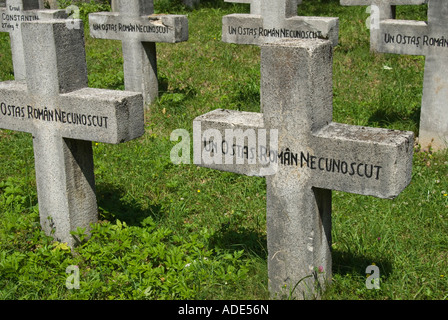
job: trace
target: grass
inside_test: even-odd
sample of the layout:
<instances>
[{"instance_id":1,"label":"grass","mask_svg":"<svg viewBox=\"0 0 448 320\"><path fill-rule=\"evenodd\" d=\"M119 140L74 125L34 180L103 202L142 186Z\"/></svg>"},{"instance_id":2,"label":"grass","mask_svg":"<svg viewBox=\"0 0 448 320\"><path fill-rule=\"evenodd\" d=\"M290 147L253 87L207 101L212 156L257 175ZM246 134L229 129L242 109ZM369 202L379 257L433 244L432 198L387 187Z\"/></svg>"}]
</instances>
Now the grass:
<instances>
[{"instance_id":1,"label":"grass","mask_svg":"<svg viewBox=\"0 0 448 320\"><path fill-rule=\"evenodd\" d=\"M160 0L157 11L188 14L190 34L188 43L157 44L160 96L146 114L146 134L139 139L120 145L93 144L100 223L94 227L91 238L73 252L42 234L40 230L34 170L32 139L29 134L0 130L0 240L0 299L268 299L266 258L265 179L209 170L191 165L173 165L168 157L175 142L170 141L171 131L181 128L192 132L192 119L217 108L259 112L260 51L257 47L221 43L221 17L226 14L249 11L246 5L223 4L219 1L204 1L201 7L189 11ZM417 149L414 158L412 183L393 201L333 191L333 282L322 298L332 300L355 299L401 300L447 299L448 288L448 153ZM413 131L418 134L424 63L423 57L370 53L365 7L342 7L337 0L306 1L298 8L301 15L336 16L340 18L340 43L334 54L334 120L343 123ZM91 39L86 25L86 47L90 87L124 89L120 42ZM0 81L14 79L8 36L0 33ZM374 262L380 269L380 290L368 290L365 285L366 277L365 268ZM425 20L425 6L399 6L399 18ZM66 268L72 265L80 266L80 290L68 290L65 285L67 277Z\"/></svg>"}]
</instances>

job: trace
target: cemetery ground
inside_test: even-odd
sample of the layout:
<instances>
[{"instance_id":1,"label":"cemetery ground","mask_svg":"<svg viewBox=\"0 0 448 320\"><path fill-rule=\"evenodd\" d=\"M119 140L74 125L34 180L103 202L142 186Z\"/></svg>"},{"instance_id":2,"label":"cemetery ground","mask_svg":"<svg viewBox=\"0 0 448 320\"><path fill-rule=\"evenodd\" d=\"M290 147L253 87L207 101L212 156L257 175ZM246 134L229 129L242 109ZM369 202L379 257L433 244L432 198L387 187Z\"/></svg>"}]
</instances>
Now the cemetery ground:
<instances>
[{"instance_id":1,"label":"cemetery ground","mask_svg":"<svg viewBox=\"0 0 448 320\"><path fill-rule=\"evenodd\" d=\"M32 137L27 134L0 129L0 299L268 299L266 232L266 179L215 171L190 164L174 165L170 159L170 151L179 141L170 141L171 131L186 128L192 135L192 120L202 114L220 108L259 112L260 88L260 51L259 47L229 44L221 42L221 20L223 15L248 11L248 6L207 2L195 10L167 6L167 1L161 1L156 8L159 12L188 14L189 23L189 41L177 44L157 44L160 98L147 111L145 136L125 144L112 146L94 142L95 175L100 221L93 229L91 239L85 240L81 229L77 234L81 243L74 251L44 235L40 227L37 202ZM434 152L415 146L412 183L393 201L333 191L332 231L333 280L323 299L340 299L411 300L448 298L448 151ZM369 32L365 24L368 15L363 7L342 7L337 0L305 1L299 8L299 15L340 17L339 45L334 50L334 121L349 124L413 131L418 135L424 64L424 57L389 54L374 54L369 51ZM86 14L90 11L104 11L103 6L88 4L80 6L85 24L89 87L124 90L121 42L89 38ZM13 73L8 34L0 34L0 81L13 80ZM399 19L426 20L425 6L399 6L397 13ZM366 289L366 268L373 264L379 267L380 289ZM66 269L71 266L79 267L79 288L68 289Z\"/></svg>"}]
</instances>

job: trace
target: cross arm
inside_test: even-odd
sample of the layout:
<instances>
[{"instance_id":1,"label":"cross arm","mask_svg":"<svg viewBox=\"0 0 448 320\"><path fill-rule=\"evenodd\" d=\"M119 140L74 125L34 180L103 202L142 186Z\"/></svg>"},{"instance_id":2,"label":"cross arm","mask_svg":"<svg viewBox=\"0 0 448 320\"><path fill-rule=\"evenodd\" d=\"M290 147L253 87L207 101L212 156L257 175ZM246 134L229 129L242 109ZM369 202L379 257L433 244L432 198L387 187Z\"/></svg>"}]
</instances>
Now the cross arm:
<instances>
[{"instance_id":1,"label":"cross arm","mask_svg":"<svg viewBox=\"0 0 448 320\"><path fill-rule=\"evenodd\" d=\"M27 103L23 93L27 91L27 86L25 82L9 81L0 82L0 128L23 132L32 133L33 128L28 119L27 108Z\"/></svg>"},{"instance_id":2,"label":"cross arm","mask_svg":"<svg viewBox=\"0 0 448 320\"><path fill-rule=\"evenodd\" d=\"M386 19L380 22L380 39L377 50L384 53L389 53L413 55L426 55L427 49L430 40L428 36L428 26L426 22L421 21Z\"/></svg>"},{"instance_id":3,"label":"cross arm","mask_svg":"<svg viewBox=\"0 0 448 320\"><path fill-rule=\"evenodd\" d=\"M188 20L186 16L182 15L155 15L136 17L124 16L119 13L99 12L101 13L93 13L89 14L90 31L90 35L94 38L116 40L137 40L143 42L151 42L174 43L180 42L188 40Z\"/></svg>"},{"instance_id":4,"label":"cross arm","mask_svg":"<svg viewBox=\"0 0 448 320\"><path fill-rule=\"evenodd\" d=\"M318 38L331 40L334 47L338 44L339 22L338 18L324 17L310 17L306 16L302 17L297 16L285 19L275 28L266 28L263 22L262 16L251 14L230 14L222 17L222 42L259 45L265 42L263 38L270 42L282 39L311 39Z\"/></svg>"},{"instance_id":5,"label":"cross arm","mask_svg":"<svg viewBox=\"0 0 448 320\"><path fill-rule=\"evenodd\" d=\"M66 125L62 130L62 135L70 138L83 140L94 141L112 144L117 144L137 138L144 134L144 116L142 95L138 93L122 91L86 88L69 93L60 96L60 102L66 112L80 115L80 119L79 130L74 131L72 126Z\"/></svg>"},{"instance_id":6,"label":"cross arm","mask_svg":"<svg viewBox=\"0 0 448 320\"><path fill-rule=\"evenodd\" d=\"M259 33L260 27L262 30L262 19L260 15L246 14L230 14L222 17L222 41L228 43L241 43L245 44L258 45L260 44Z\"/></svg>"},{"instance_id":7,"label":"cross arm","mask_svg":"<svg viewBox=\"0 0 448 320\"><path fill-rule=\"evenodd\" d=\"M34 133L36 129L44 126L57 128L59 135L66 138L115 144L138 138L144 134L144 116L142 96L138 93L87 88L60 95L54 99L49 99L49 103L42 102L42 98L27 95L27 86L25 82L8 81L0 83L0 128L30 133Z\"/></svg>"},{"instance_id":8,"label":"cross arm","mask_svg":"<svg viewBox=\"0 0 448 320\"><path fill-rule=\"evenodd\" d=\"M314 134L314 143L311 151L305 155L302 164L307 167L322 173L314 176L314 186L326 189L331 189L353 193L375 196L381 198L395 198L411 182L414 133L408 132L348 125L336 123L331 123Z\"/></svg>"},{"instance_id":9,"label":"cross arm","mask_svg":"<svg viewBox=\"0 0 448 320\"><path fill-rule=\"evenodd\" d=\"M44 9L46 10L39 9L27 10L14 14L21 17L15 17L7 19L8 10L4 7L0 9L0 32L8 32L12 31L12 28L15 23L20 22L25 16L29 17L33 17L37 20L63 19L65 20L68 16L65 10L53 9Z\"/></svg>"},{"instance_id":10,"label":"cross arm","mask_svg":"<svg viewBox=\"0 0 448 320\"><path fill-rule=\"evenodd\" d=\"M244 112L232 110L218 109L198 117L194 121L194 161L196 165L213 169L241 174L249 176L265 176L275 173L277 166L277 149L275 133L269 130L265 130L264 122L262 113Z\"/></svg>"},{"instance_id":11,"label":"cross arm","mask_svg":"<svg viewBox=\"0 0 448 320\"><path fill-rule=\"evenodd\" d=\"M312 185L319 188L336 190L385 198L395 198L410 183L412 172L413 143L414 137L413 132L407 132L331 123L313 134L311 146L305 150L294 150L293 146L278 149L278 138L272 130L266 130L262 114L219 109L196 118L194 122L195 164L207 168L252 176L268 176L276 173L280 166L296 166L300 172L312 176ZM213 159L208 160L205 156L212 155ZM257 137L250 140L252 133ZM229 137L227 130L234 135ZM232 156L229 162L226 156Z\"/></svg>"},{"instance_id":12,"label":"cross arm","mask_svg":"<svg viewBox=\"0 0 448 320\"><path fill-rule=\"evenodd\" d=\"M308 27L311 31L317 32L318 29L320 33L319 38L323 39L327 39L331 41L333 46L335 46L338 44L339 28L339 19L331 17L311 17L306 16L302 17L292 17L287 19L285 23L287 28L292 28L297 25L302 24L302 29L307 31Z\"/></svg>"}]
</instances>

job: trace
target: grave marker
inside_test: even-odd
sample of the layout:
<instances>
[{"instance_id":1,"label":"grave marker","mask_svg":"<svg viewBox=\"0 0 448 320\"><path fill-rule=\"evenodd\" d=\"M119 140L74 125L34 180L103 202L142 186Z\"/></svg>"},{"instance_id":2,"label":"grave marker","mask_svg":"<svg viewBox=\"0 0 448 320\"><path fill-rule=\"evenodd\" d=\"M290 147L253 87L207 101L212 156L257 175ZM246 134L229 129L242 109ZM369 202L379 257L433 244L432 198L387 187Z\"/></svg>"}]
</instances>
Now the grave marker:
<instances>
[{"instance_id":1,"label":"grave marker","mask_svg":"<svg viewBox=\"0 0 448 320\"><path fill-rule=\"evenodd\" d=\"M87 70L84 43L84 30L81 20L74 20L78 28L69 28L64 20L51 20L47 21L26 22L21 25L23 38L26 68L26 81L8 81L0 83L0 128L31 133L33 137L37 189L41 224L47 235L51 235L58 241L67 243L71 246L75 245L75 240L69 233L79 228L85 228L88 233L91 223L97 222L97 209L93 165L92 141L115 144L121 143L141 136L144 132L143 100L141 94L132 92L93 89L87 87Z\"/></svg>"},{"instance_id":2,"label":"grave marker","mask_svg":"<svg viewBox=\"0 0 448 320\"><path fill-rule=\"evenodd\" d=\"M222 41L229 43L259 45L276 41L287 38L304 39L314 39L321 38L330 40L335 47L338 43L339 18L319 17L297 16L297 6L303 1L299 0L225 0L225 2L240 3L246 3L250 4L250 14L231 14L223 17L222 22Z\"/></svg>"},{"instance_id":3,"label":"grave marker","mask_svg":"<svg viewBox=\"0 0 448 320\"><path fill-rule=\"evenodd\" d=\"M154 15L153 0L141 0L131 1L117 0L115 4L118 8L119 12L110 12L93 13L89 15L90 29L90 34L93 38L117 40L122 41L124 65L125 86L126 90L140 92L143 94L145 104L152 103L158 96L157 64L156 53L156 42L171 43L176 43L188 40L188 20L186 16L182 15Z\"/></svg>"},{"instance_id":4,"label":"grave marker","mask_svg":"<svg viewBox=\"0 0 448 320\"><path fill-rule=\"evenodd\" d=\"M67 17L67 16L64 10L47 10L43 9L43 0L6 0L6 7L0 9L0 32L7 32L10 34L12 55L15 80L19 81L24 80L26 75L24 58L23 45L21 30L21 25L23 21L45 20L54 19L62 19Z\"/></svg>"},{"instance_id":5,"label":"grave marker","mask_svg":"<svg viewBox=\"0 0 448 320\"><path fill-rule=\"evenodd\" d=\"M332 119L332 46L329 40L286 40L273 44L266 44L261 47L261 77L263 114L219 109L198 117L193 121L194 163L203 167L249 175L266 176L267 186L267 229L269 285L272 296L287 294L302 279L315 273L314 269L323 270L327 281L331 280L331 190L336 190L388 199L396 197L411 181L413 149L413 133L335 123ZM294 293L297 298L309 297L313 294L314 280L309 278L301 282ZM321 285L325 287L325 281L320 281Z\"/></svg>"},{"instance_id":6,"label":"grave marker","mask_svg":"<svg viewBox=\"0 0 448 320\"><path fill-rule=\"evenodd\" d=\"M428 22L404 20L383 20L380 24L381 41L378 48L378 52L414 55L422 55L426 57L425 66L420 124L419 137L418 141L424 147L431 145L434 150L444 149L448 147L448 82L446 78L448 71L448 2L440 0L429 0L428 9Z\"/></svg>"},{"instance_id":7,"label":"grave marker","mask_svg":"<svg viewBox=\"0 0 448 320\"><path fill-rule=\"evenodd\" d=\"M340 4L344 6L371 6L370 15L371 13L370 28L370 43L371 51L377 51L379 41L380 41L379 25L380 21L388 19L395 19L396 13L396 5L415 5L420 4L427 3L428 0L340 0Z\"/></svg>"}]
</instances>

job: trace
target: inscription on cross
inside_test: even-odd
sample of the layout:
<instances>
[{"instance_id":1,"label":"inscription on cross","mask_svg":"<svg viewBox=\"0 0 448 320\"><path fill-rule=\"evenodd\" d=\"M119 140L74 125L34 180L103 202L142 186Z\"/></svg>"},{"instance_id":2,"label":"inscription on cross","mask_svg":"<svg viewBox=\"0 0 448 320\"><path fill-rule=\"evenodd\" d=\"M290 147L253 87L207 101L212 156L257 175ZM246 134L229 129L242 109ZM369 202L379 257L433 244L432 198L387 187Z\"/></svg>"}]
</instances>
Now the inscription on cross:
<instances>
[{"instance_id":1,"label":"inscription on cross","mask_svg":"<svg viewBox=\"0 0 448 320\"><path fill-rule=\"evenodd\" d=\"M188 20L186 16L182 15L154 15L153 0L137 0L133 1L117 0L114 5L118 7L118 12L110 12L93 13L89 15L90 29L90 34L93 38L117 40L122 41L122 45L124 65L125 88L130 91L141 92L143 95L145 104L151 104L158 96L158 83L157 72L156 43L176 43L188 40Z\"/></svg>"},{"instance_id":2,"label":"inscription on cross","mask_svg":"<svg viewBox=\"0 0 448 320\"><path fill-rule=\"evenodd\" d=\"M249 175L266 176L267 188L267 228L269 285L272 296L286 294L302 279L312 274L316 268L325 272L325 280L321 284L331 280L331 190L336 190L388 199L396 197L409 183L411 179L414 133L334 123L332 119L332 46L329 40L285 40L271 44L261 46L261 85L263 114L219 109L198 117L194 121L194 161L197 166ZM317 294L306 290L315 288L312 278L308 278L299 284L294 294L298 299ZM258 137L250 137L257 132Z\"/></svg>"},{"instance_id":3,"label":"inscription on cross","mask_svg":"<svg viewBox=\"0 0 448 320\"><path fill-rule=\"evenodd\" d=\"M379 41L380 41L379 25L380 21L388 19L395 19L396 13L396 5L414 5L427 3L428 0L340 0L340 4L344 6L370 6L370 15L371 13L370 22L370 35L371 51L377 51Z\"/></svg>"},{"instance_id":4,"label":"inscription on cross","mask_svg":"<svg viewBox=\"0 0 448 320\"><path fill-rule=\"evenodd\" d=\"M84 31L81 20L73 20L78 28L68 28L64 19L23 23L22 28L26 68L26 81L9 81L0 83L0 128L31 133L33 137L37 189L41 224L47 235L52 235L58 241L67 243L71 246L75 245L75 240L70 232L84 227L88 233L91 223L97 222L97 209L93 165L92 141L115 144L125 142L143 135L144 131L143 101L141 93L87 88L87 70L84 43Z\"/></svg>"},{"instance_id":5,"label":"inscription on cross","mask_svg":"<svg viewBox=\"0 0 448 320\"><path fill-rule=\"evenodd\" d=\"M61 19L68 17L64 10L43 10L43 1L39 0L6 0L6 7L0 9L0 32L7 32L10 34L12 55L14 71L14 76L16 81L25 80L25 74L26 76L21 27L22 22L38 20Z\"/></svg>"},{"instance_id":6,"label":"inscription on cross","mask_svg":"<svg viewBox=\"0 0 448 320\"><path fill-rule=\"evenodd\" d=\"M448 147L448 82L445 76L448 72L448 2L441 0L429 0L428 9L428 22L403 20L385 20L380 23L380 40L378 52L414 55L422 55L426 57L425 65L419 136L419 143L424 147L431 145L434 150L444 149Z\"/></svg>"},{"instance_id":7,"label":"inscription on cross","mask_svg":"<svg viewBox=\"0 0 448 320\"><path fill-rule=\"evenodd\" d=\"M229 43L262 45L260 44L273 42L283 38L302 39L329 39L335 47L338 44L339 18L321 17L297 16L297 6L303 1L299 0L280 0L276 1L268 0L225 0L225 2L240 3L246 3L250 4L250 14L231 14L223 17L222 24L222 41Z\"/></svg>"}]
</instances>

